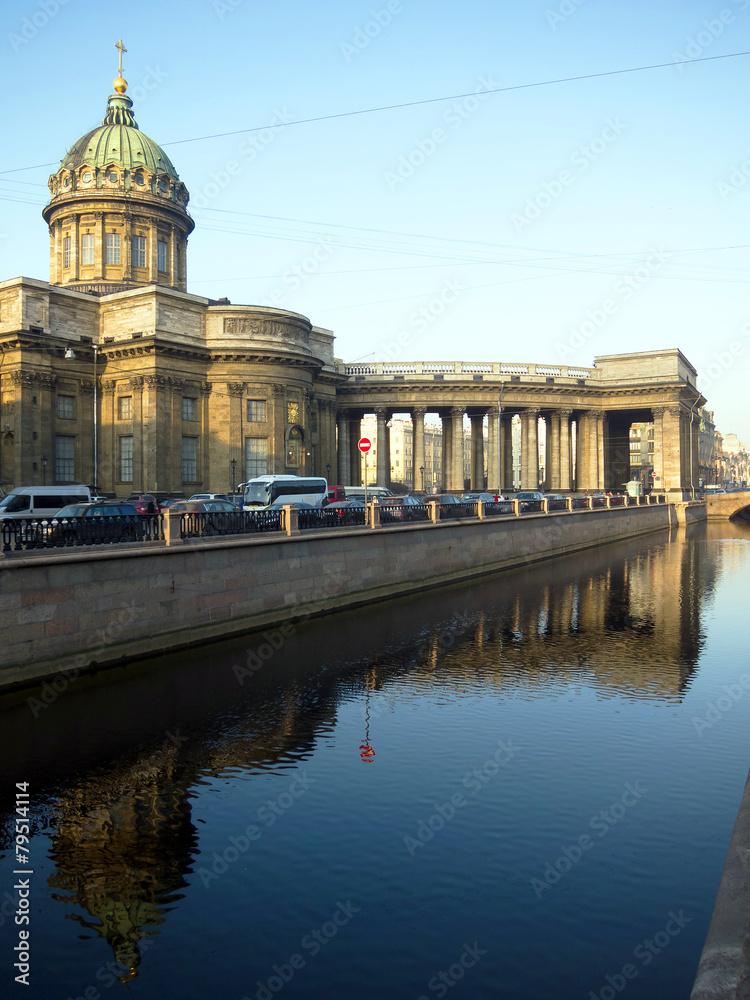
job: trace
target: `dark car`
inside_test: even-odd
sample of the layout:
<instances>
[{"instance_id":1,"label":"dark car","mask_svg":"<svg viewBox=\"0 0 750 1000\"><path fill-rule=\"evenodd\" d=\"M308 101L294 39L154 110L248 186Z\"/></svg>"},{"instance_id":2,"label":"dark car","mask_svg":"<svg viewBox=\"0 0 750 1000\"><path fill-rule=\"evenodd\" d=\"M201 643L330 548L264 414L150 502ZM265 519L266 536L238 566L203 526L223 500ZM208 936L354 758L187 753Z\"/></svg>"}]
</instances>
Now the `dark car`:
<instances>
[{"instance_id":1,"label":"dark car","mask_svg":"<svg viewBox=\"0 0 750 1000\"><path fill-rule=\"evenodd\" d=\"M242 523L243 513L236 508L230 501L217 499L199 501L179 500L170 505L168 514L181 514L187 519L186 526L186 534L204 536L230 532L237 529Z\"/></svg>"},{"instance_id":2,"label":"dark car","mask_svg":"<svg viewBox=\"0 0 750 1000\"><path fill-rule=\"evenodd\" d=\"M400 521L428 520L429 514L420 499L410 495L396 497L384 497L378 498L380 509L380 523L390 523Z\"/></svg>"},{"instance_id":3,"label":"dark car","mask_svg":"<svg viewBox=\"0 0 750 1000\"><path fill-rule=\"evenodd\" d=\"M363 500L354 498L350 500L342 500L329 503L324 509L327 511L336 511L342 514L355 509L365 510L366 506Z\"/></svg>"},{"instance_id":4,"label":"dark car","mask_svg":"<svg viewBox=\"0 0 750 1000\"><path fill-rule=\"evenodd\" d=\"M109 541L134 541L142 539L145 534L144 520L133 503L123 501L105 501L96 503L70 504L59 510L50 524L47 541L54 544L89 543Z\"/></svg>"}]
</instances>

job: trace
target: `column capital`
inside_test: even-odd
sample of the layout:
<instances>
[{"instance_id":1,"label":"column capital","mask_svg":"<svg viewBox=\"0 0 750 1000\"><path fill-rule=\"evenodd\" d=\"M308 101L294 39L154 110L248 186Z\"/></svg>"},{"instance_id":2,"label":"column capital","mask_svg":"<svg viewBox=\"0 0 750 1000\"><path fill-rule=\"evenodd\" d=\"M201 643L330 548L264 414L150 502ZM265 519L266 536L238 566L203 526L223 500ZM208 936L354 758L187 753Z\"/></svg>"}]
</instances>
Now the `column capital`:
<instances>
[{"instance_id":1,"label":"column capital","mask_svg":"<svg viewBox=\"0 0 750 1000\"><path fill-rule=\"evenodd\" d=\"M422 419L426 415L427 409L426 407L420 407L412 407L411 410L412 418L417 417L421 417Z\"/></svg>"},{"instance_id":2,"label":"column capital","mask_svg":"<svg viewBox=\"0 0 750 1000\"><path fill-rule=\"evenodd\" d=\"M565 409L560 409L553 411L558 417L568 419L572 416L573 410L569 408L563 408Z\"/></svg>"},{"instance_id":3,"label":"column capital","mask_svg":"<svg viewBox=\"0 0 750 1000\"><path fill-rule=\"evenodd\" d=\"M343 409L337 409L336 413L336 417L337 421L345 421L349 419L350 411L345 408Z\"/></svg>"},{"instance_id":4,"label":"column capital","mask_svg":"<svg viewBox=\"0 0 750 1000\"><path fill-rule=\"evenodd\" d=\"M226 382L227 390L229 395L233 397L240 397L243 395L245 388L245 383L241 382Z\"/></svg>"},{"instance_id":5,"label":"column capital","mask_svg":"<svg viewBox=\"0 0 750 1000\"><path fill-rule=\"evenodd\" d=\"M651 407L652 414L654 418L654 420L663 418L666 408L665 406L659 406L655 407Z\"/></svg>"},{"instance_id":6,"label":"column capital","mask_svg":"<svg viewBox=\"0 0 750 1000\"><path fill-rule=\"evenodd\" d=\"M458 416L463 417L465 411L465 407L461 406L450 406L450 413L453 418Z\"/></svg>"}]
</instances>

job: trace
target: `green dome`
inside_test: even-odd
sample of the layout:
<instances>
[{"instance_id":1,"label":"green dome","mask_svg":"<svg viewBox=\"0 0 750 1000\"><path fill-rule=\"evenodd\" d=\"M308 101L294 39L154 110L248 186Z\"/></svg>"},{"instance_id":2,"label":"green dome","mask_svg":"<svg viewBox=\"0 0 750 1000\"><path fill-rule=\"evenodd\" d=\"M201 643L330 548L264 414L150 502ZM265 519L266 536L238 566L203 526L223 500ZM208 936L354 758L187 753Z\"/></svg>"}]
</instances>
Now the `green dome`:
<instances>
[{"instance_id":1,"label":"green dome","mask_svg":"<svg viewBox=\"0 0 750 1000\"><path fill-rule=\"evenodd\" d=\"M124 94L113 94L109 99L107 113L102 125L81 137L70 149L61 162L61 168L76 170L85 164L102 168L114 162L128 170L143 167L156 174L167 174L175 180L179 180L178 174L169 158L157 144L140 130L132 112L132 100Z\"/></svg>"}]
</instances>

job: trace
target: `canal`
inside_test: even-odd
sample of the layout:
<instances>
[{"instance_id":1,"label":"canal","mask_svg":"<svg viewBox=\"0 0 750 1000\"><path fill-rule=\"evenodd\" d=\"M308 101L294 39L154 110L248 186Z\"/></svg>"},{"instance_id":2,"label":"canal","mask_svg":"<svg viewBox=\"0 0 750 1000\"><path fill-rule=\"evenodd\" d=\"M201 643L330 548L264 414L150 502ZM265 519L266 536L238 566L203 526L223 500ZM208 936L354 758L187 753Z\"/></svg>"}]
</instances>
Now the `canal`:
<instances>
[{"instance_id":1,"label":"canal","mask_svg":"<svg viewBox=\"0 0 750 1000\"><path fill-rule=\"evenodd\" d=\"M750 761L750 681L747 596L750 591L750 526L706 525L657 534L454 586L109 671L100 677L59 678L54 687L7 694L0 699L1 830L0 860L0 995L46 1000L140 998L144 1000L293 1000L419 1000L426 997L474 1000L672 1000L689 997ZM20 954L28 955L28 987L14 981ZM12 838L28 822L29 845Z\"/></svg>"}]
</instances>

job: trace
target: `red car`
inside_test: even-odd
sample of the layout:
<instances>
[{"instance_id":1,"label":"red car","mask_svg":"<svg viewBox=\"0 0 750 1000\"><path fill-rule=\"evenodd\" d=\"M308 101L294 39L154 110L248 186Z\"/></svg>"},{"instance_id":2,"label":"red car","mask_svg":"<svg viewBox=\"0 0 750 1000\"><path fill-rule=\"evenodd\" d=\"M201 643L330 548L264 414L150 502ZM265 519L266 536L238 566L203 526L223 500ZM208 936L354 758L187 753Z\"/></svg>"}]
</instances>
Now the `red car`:
<instances>
[{"instance_id":1,"label":"red car","mask_svg":"<svg viewBox=\"0 0 750 1000\"><path fill-rule=\"evenodd\" d=\"M159 509L158 503L155 497L151 494L132 493L127 499L127 502L133 504L136 508L139 514L146 514L157 513Z\"/></svg>"}]
</instances>

